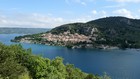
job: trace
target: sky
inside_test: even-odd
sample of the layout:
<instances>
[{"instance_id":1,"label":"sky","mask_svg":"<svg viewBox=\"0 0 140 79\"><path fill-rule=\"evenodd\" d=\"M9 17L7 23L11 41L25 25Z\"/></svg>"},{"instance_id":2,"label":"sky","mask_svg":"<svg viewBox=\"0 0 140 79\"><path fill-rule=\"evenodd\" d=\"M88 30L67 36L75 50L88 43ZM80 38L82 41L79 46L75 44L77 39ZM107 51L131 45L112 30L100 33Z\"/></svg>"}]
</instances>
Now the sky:
<instances>
[{"instance_id":1,"label":"sky","mask_svg":"<svg viewBox=\"0 0 140 79\"><path fill-rule=\"evenodd\" d=\"M139 19L140 17L140 0L0 0L0 27L13 27L32 28L54 28L54 27L69 23L80 22L86 22L100 18L114 16L122 16L130 18Z\"/></svg>"}]
</instances>

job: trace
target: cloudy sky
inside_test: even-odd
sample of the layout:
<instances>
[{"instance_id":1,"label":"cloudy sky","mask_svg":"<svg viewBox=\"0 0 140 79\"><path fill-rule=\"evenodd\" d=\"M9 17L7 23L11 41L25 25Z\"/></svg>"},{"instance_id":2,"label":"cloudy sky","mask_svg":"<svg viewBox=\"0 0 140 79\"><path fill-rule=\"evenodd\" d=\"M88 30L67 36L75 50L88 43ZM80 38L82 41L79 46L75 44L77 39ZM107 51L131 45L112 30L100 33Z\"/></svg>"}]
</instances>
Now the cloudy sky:
<instances>
[{"instance_id":1,"label":"cloudy sky","mask_svg":"<svg viewBox=\"0 0 140 79\"><path fill-rule=\"evenodd\" d=\"M139 19L140 17L140 0L0 0L0 27L19 27L38 28L52 28L63 24L77 22L85 22L96 19L104 17L115 16L124 16L130 18L135 18Z\"/></svg>"}]
</instances>

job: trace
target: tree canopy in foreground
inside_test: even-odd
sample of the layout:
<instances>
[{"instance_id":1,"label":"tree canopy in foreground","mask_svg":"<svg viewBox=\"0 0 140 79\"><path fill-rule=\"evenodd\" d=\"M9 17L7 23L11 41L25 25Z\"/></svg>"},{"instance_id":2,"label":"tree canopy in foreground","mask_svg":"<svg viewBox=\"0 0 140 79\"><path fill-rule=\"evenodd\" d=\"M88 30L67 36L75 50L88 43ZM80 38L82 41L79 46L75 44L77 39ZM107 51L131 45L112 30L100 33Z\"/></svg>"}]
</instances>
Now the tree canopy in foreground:
<instances>
[{"instance_id":1,"label":"tree canopy in foreground","mask_svg":"<svg viewBox=\"0 0 140 79\"><path fill-rule=\"evenodd\" d=\"M0 79L111 79L106 74L103 76L101 76L90 74L83 72L79 69L74 67L74 65L70 64L64 65L63 62L63 58L59 57L54 58L56 59L51 60L48 58L44 58L40 56L33 55L31 52L31 49L23 49L21 45L13 45L7 46L1 43L0 44Z\"/></svg>"}]
</instances>

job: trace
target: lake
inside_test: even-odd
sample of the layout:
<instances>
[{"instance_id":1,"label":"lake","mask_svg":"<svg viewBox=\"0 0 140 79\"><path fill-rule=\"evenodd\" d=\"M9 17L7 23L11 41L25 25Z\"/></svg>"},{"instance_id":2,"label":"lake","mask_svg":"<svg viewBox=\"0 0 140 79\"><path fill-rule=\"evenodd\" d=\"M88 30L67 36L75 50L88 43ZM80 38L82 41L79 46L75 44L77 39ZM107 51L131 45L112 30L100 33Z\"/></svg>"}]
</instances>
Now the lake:
<instances>
[{"instance_id":1,"label":"lake","mask_svg":"<svg viewBox=\"0 0 140 79\"><path fill-rule=\"evenodd\" d=\"M64 47L54 46L50 46L37 44L33 44L21 43L21 45L25 48L32 48L33 53L38 55L42 55L43 57L47 57L51 59L55 58L57 56L63 57L64 59L64 63L68 63L76 65L74 66L79 68L83 71L89 73L100 74L101 76L103 72L105 72L113 79L140 79L140 68L139 70L140 64L140 50L133 49L121 50L118 49L114 50L107 50L89 49L68 49ZM7 45L14 44L18 44L9 41L16 36L22 35L20 34L0 34L0 42L1 42Z\"/></svg>"}]
</instances>

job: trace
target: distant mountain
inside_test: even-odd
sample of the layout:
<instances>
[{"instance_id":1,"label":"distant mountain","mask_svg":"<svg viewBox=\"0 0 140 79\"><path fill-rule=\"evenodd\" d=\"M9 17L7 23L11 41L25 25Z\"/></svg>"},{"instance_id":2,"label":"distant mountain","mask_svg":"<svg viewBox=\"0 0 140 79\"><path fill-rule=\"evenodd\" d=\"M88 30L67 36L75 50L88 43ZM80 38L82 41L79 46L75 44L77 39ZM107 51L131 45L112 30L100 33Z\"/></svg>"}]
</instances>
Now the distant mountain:
<instances>
[{"instance_id":1,"label":"distant mountain","mask_svg":"<svg viewBox=\"0 0 140 79\"><path fill-rule=\"evenodd\" d=\"M16 34L14 33L19 34L34 34L48 31L51 29L43 28L11 28L1 27L0 30L0 34Z\"/></svg>"},{"instance_id":2,"label":"distant mountain","mask_svg":"<svg viewBox=\"0 0 140 79\"><path fill-rule=\"evenodd\" d=\"M16 37L14 41L19 42L24 42L39 43L51 45L55 45L66 46L72 48L101 48L105 49L124 48L140 48L140 20L136 19L132 19L124 17L106 17L108 18L103 18L87 22L88 23L73 23L60 26L53 29L45 33L38 34L32 35L28 35L20 37Z\"/></svg>"}]
</instances>

